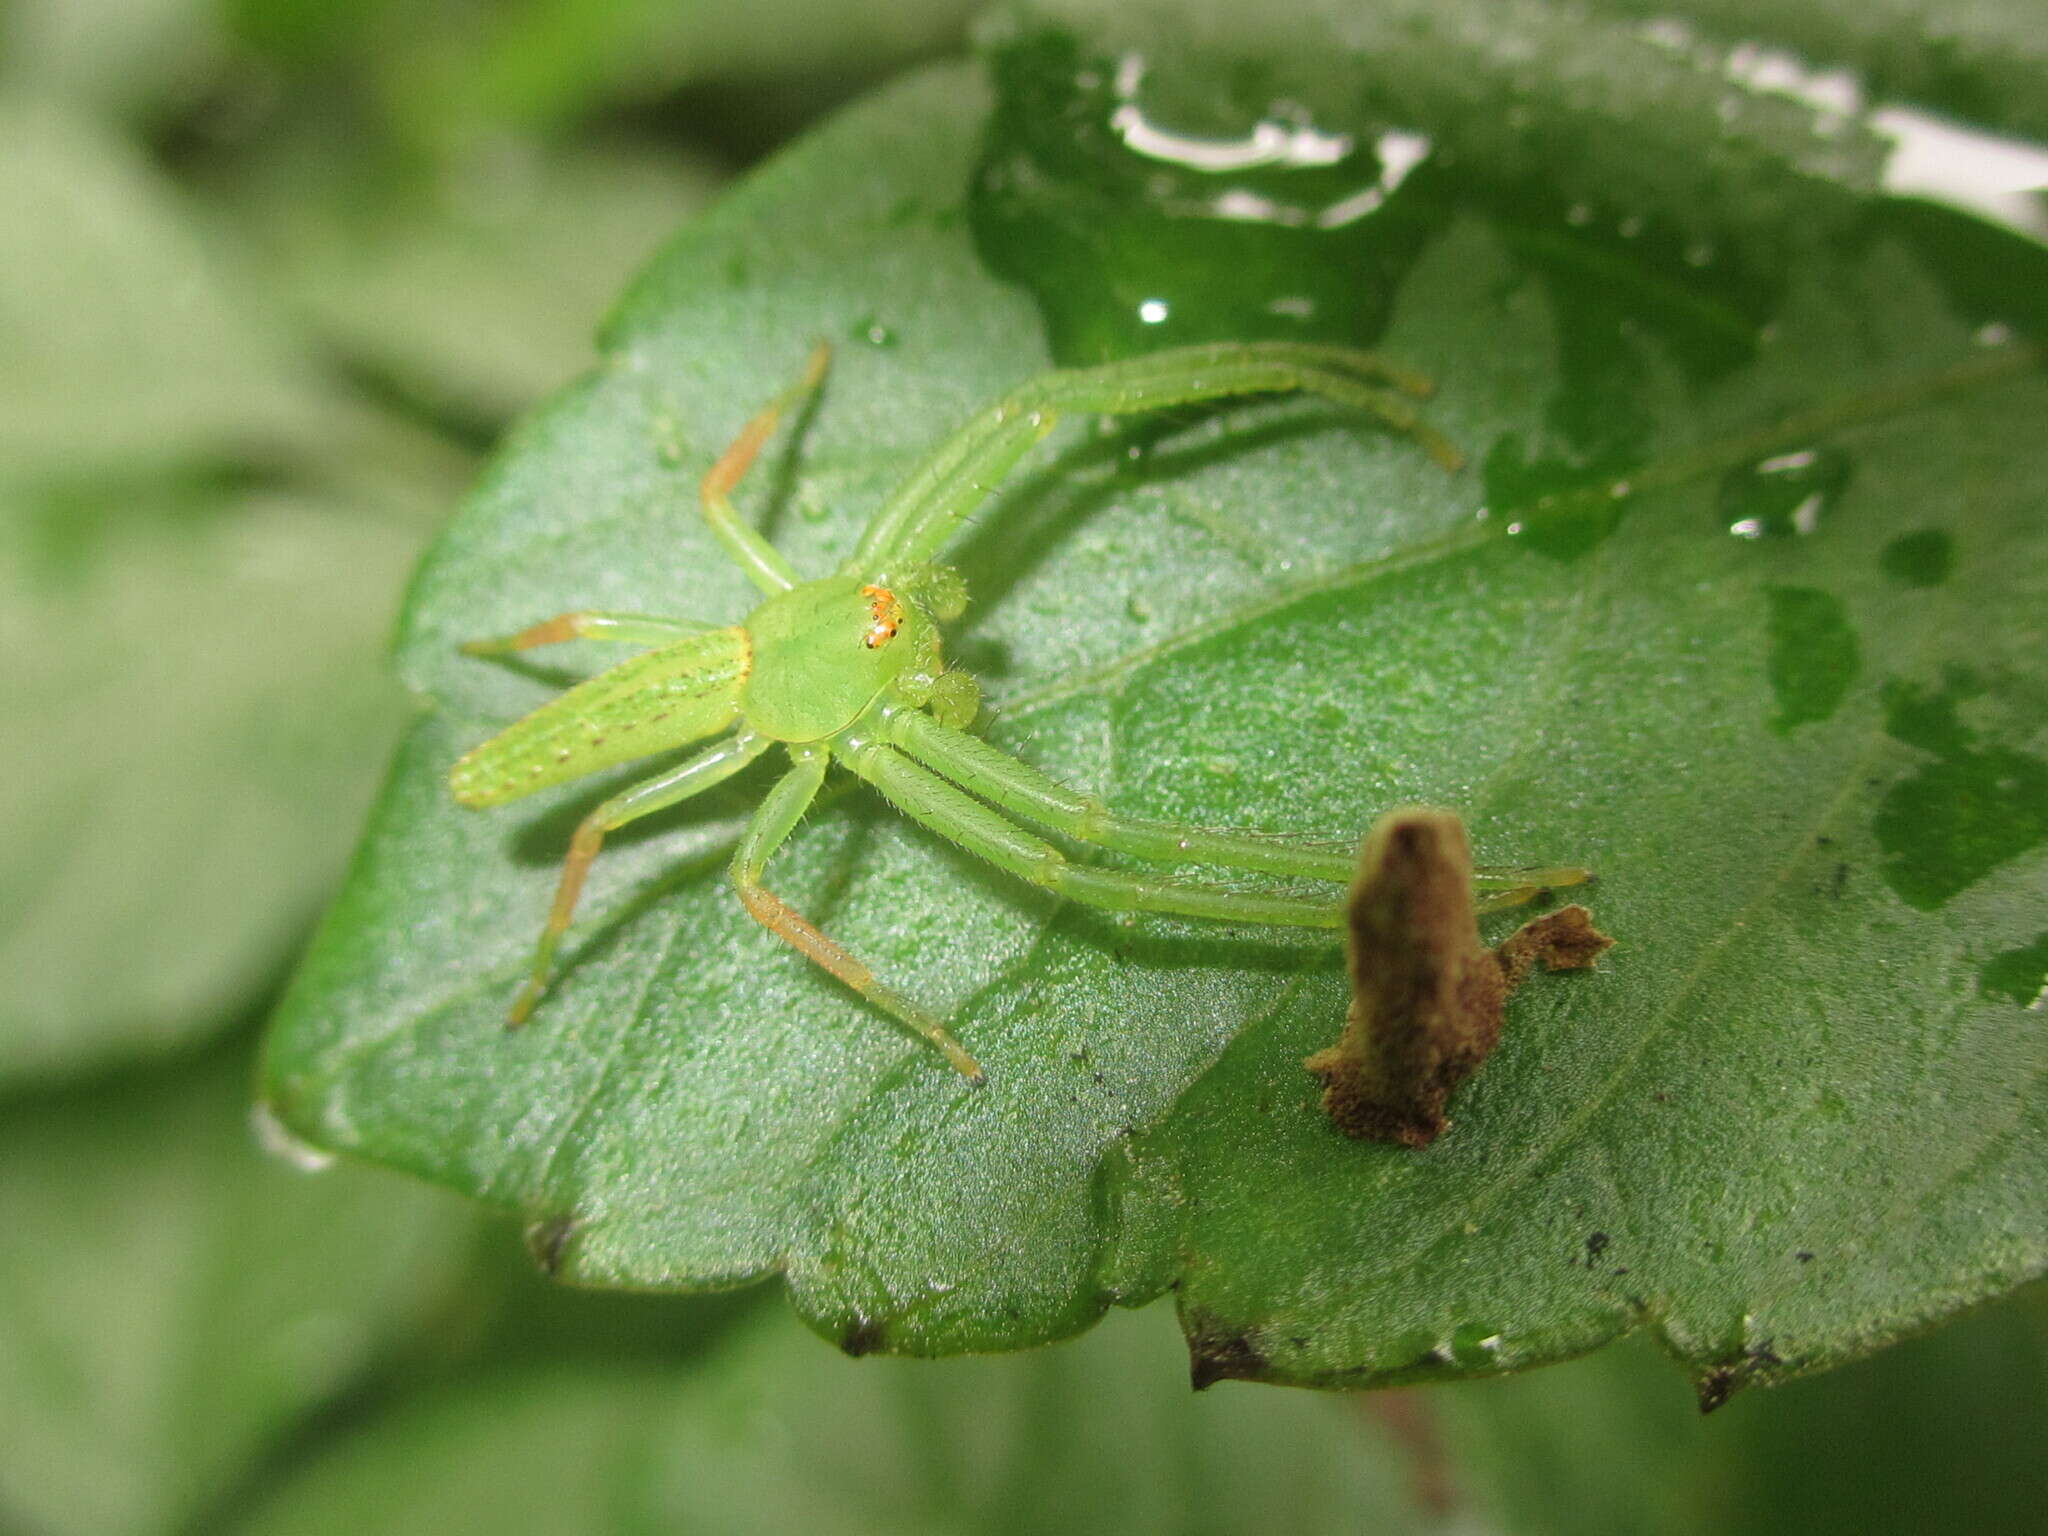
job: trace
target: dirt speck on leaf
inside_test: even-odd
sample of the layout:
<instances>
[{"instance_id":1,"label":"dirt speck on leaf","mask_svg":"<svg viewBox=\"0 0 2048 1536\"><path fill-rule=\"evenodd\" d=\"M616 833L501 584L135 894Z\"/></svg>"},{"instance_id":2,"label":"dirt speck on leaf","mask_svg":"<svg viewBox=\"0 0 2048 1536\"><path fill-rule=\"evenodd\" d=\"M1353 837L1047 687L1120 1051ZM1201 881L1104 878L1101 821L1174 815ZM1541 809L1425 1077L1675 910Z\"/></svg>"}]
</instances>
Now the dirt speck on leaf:
<instances>
[{"instance_id":1,"label":"dirt speck on leaf","mask_svg":"<svg viewBox=\"0 0 2048 1536\"><path fill-rule=\"evenodd\" d=\"M840 1349L848 1356L857 1358L879 1351L885 1345L885 1328L881 1320L857 1315L848 1322L841 1332L838 1342Z\"/></svg>"},{"instance_id":2,"label":"dirt speck on leaf","mask_svg":"<svg viewBox=\"0 0 2048 1536\"><path fill-rule=\"evenodd\" d=\"M1700 1414L1710 1414L1725 1404L1737 1390L1748 1385L1773 1369L1784 1366L1785 1361L1772 1350L1770 1340L1764 1340L1749 1347L1739 1359L1714 1366L1696 1380Z\"/></svg>"},{"instance_id":3,"label":"dirt speck on leaf","mask_svg":"<svg viewBox=\"0 0 2048 1536\"><path fill-rule=\"evenodd\" d=\"M1193 1312L1186 1318L1184 1326L1189 1352L1191 1387L1199 1392L1222 1380L1255 1380L1263 1376L1267 1363L1266 1357L1247 1331L1232 1326L1206 1312Z\"/></svg>"},{"instance_id":4,"label":"dirt speck on leaf","mask_svg":"<svg viewBox=\"0 0 2048 1536\"><path fill-rule=\"evenodd\" d=\"M577 1217L564 1215L539 1219L528 1224L523 1231L524 1242L529 1254L542 1273L550 1278L557 1277L570 1244L581 1224Z\"/></svg>"},{"instance_id":5,"label":"dirt speck on leaf","mask_svg":"<svg viewBox=\"0 0 2048 1536\"><path fill-rule=\"evenodd\" d=\"M1348 962L1353 992L1345 1029L1336 1044L1306 1059L1305 1066L1325 1081L1322 1106L1338 1129L1351 1137L1425 1148L1447 1127L1443 1108L1451 1092L1487 1058L1498 1040L1507 996L1537 963L1550 970L1587 968L1613 941L1593 928L1586 908L1572 905L1534 919L1492 951L1480 943L1472 900L1470 851L1461 821L1448 812L1408 808L1383 815L1366 836L1349 902Z\"/></svg>"}]
</instances>

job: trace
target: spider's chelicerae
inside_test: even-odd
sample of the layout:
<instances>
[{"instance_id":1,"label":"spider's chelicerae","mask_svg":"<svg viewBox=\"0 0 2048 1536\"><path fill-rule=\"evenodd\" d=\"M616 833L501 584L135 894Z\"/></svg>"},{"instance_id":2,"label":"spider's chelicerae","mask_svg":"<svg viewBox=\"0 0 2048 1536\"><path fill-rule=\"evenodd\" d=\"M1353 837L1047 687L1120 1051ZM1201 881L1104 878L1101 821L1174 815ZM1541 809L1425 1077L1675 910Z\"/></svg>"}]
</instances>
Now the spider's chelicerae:
<instances>
[{"instance_id":1,"label":"spider's chelicerae","mask_svg":"<svg viewBox=\"0 0 2048 1536\"><path fill-rule=\"evenodd\" d=\"M832 575L806 581L737 514L729 495L784 412L818 385L829 355L818 347L802 380L754 416L701 482L704 515L719 542L766 597L741 624L719 627L688 620L592 611L567 612L508 637L465 645L471 655L498 655L583 637L648 648L547 703L464 756L449 774L453 795L464 807L491 807L618 763L717 739L682 761L602 802L577 827L530 973L511 1006L510 1023L522 1023L541 996L591 863L608 831L713 787L779 745L791 766L766 794L739 843L730 870L742 905L769 930L927 1040L972 1083L983 1070L939 1020L895 990L761 883L767 861L792 832L837 760L904 814L1014 876L1092 906L1247 923L1339 929L1345 920L1339 897L1239 890L1203 881L1072 862L1042 831L1154 862L1207 865L1340 884L1354 872L1351 852L1247 831L1213 830L1118 815L970 733L980 696L973 677L944 663L939 626L961 615L967 594L959 574L933 559L966 515L1064 413L1126 414L1231 397L1305 391L1370 413L1454 470L1456 451L1420 418L1410 398L1428 394L1429 383L1359 350L1287 342L1179 348L1097 367L1050 372L1024 384L940 443L875 514L850 558ZM1490 869L1475 875L1481 909L1509 906L1585 876L1577 869Z\"/></svg>"}]
</instances>

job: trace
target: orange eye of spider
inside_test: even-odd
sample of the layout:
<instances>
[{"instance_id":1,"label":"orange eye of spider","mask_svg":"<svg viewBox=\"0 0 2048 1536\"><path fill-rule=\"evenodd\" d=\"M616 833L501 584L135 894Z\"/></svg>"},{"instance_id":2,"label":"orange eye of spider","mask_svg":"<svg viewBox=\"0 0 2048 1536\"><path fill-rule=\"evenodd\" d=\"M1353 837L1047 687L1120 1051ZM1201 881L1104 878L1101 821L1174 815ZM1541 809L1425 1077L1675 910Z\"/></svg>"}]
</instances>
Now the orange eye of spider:
<instances>
[{"instance_id":1,"label":"orange eye of spider","mask_svg":"<svg viewBox=\"0 0 2048 1536\"><path fill-rule=\"evenodd\" d=\"M894 594L885 588L868 584L861 589L861 595L867 599L871 616L869 624L862 637L864 646L869 649L878 648L893 639L899 630L903 617L902 606Z\"/></svg>"}]
</instances>

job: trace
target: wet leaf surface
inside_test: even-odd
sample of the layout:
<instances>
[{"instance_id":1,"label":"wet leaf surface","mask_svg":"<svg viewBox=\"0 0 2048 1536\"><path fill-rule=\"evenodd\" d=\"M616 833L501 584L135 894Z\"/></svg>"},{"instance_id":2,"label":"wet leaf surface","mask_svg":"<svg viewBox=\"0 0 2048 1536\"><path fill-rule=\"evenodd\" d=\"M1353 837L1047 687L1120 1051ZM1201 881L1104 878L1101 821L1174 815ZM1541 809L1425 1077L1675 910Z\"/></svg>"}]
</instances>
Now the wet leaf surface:
<instances>
[{"instance_id":1,"label":"wet leaf surface","mask_svg":"<svg viewBox=\"0 0 2048 1536\"><path fill-rule=\"evenodd\" d=\"M989 148L990 100L973 71L949 68L884 91L754 175L661 254L612 317L603 365L527 422L430 555L409 597L400 670L435 707L404 743L352 873L277 1021L264 1080L274 1110L310 1142L406 1169L547 1224L558 1272L586 1283L703 1289L778 1270L810 1323L851 1350L941 1353L1041 1343L1173 1288L1202 1374L1343 1386L1490 1373L1574 1354L1637 1326L1658 1330L1709 1396L1848 1359L2042 1268L2044 1039L2005 973L2041 932L2045 589L2043 383L2022 327L2038 250L1993 241L2005 279L1986 278L1953 216L1803 183L1826 218L1776 229L1785 258L1748 309L1631 259L1619 221L1584 239L1467 186L1442 190L1373 338L1441 383L1431 416L1481 467L1448 479L1410 446L1323 410L1283 403L1056 438L954 548L975 600L954 652L990 689L990 739L1135 814L1346 837L1401 801L1456 808L1483 863L1585 862L1601 874L1589 905L1619 945L1591 975L1535 977L1512 1002L1501 1043L1428 1153L1344 1141L1321 1116L1303 1058L1333 1040L1346 1012L1341 956L1324 940L1102 917L1020 889L852 792L811 815L772 883L890 981L941 1012L990 1070L980 1094L748 922L722 870L761 773L619 837L600 862L554 990L517 1036L501 1026L575 818L623 778L563 789L486 816L455 810L442 779L458 754L600 658L574 651L525 671L458 657L456 644L585 605L736 621L751 601L695 516L693 484L754 405L793 377L813 337L841 344L828 391L792 446L741 494L801 572L829 569L914 453L1048 359L1033 301L982 264L967 200ZM1807 452L1848 463L1809 510L1730 508L1725 480ZM1115 307L1094 266L1054 262L1036 276ZM1208 267L1159 277L1205 293L1224 280ZM1700 353L1686 315L1739 338ZM1940 560L1885 553L1939 538Z\"/></svg>"}]
</instances>

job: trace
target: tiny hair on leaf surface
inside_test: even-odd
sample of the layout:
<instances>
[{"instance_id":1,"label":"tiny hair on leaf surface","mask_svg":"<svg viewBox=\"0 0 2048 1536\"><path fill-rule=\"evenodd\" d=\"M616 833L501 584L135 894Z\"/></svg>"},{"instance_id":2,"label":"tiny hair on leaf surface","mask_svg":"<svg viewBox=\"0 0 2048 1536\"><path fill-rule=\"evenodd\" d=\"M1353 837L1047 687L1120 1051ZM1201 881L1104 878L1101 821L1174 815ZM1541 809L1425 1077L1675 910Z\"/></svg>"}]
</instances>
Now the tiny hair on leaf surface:
<instances>
[{"instance_id":1,"label":"tiny hair on leaf surface","mask_svg":"<svg viewBox=\"0 0 2048 1536\"><path fill-rule=\"evenodd\" d=\"M761 600L699 513L698 482L819 337L838 346L824 393L792 409L733 500L797 573L836 571L918 459L959 422L1050 367L1030 300L983 266L961 212L991 101L974 70L943 67L890 86L757 171L660 253L611 317L601 366L526 422L426 559L409 594L397 664L432 707L402 743L354 864L275 1021L262 1092L297 1137L408 1171L542 1223L559 1276L583 1284L704 1291L776 1274L820 1334L864 1350L932 1354L1028 1347L1169 1292L1236 1377L1338 1387L1491 1373L1569 1356L1645 1324L1701 1379L1737 1360L1756 1382L1850 1358L2041 1270L2042 1038L1980 969L2038 937L2042 847L1993 800L1961 862L1892 831L1891 798L2042 754L2044 386L2016 348L1986 352L1912 243L1881 236L1818 247L1774 312L1774 341L1718 378L1682 383L1651 339L1625 341L1649 430L1633 494L1570 559L1506 529L1540 521L1488 500L1493 464L1566 451L1547 412L1565 383L1553 289L1525 281L1515 230L1474 207L1445 222L1401 282L1376 349L1437 381L1428 417L1476 466L1450 477L1412 442L1321 401L1275 398L1054 435L945 551L972 598L944 650L996 703L978 738L1131 818L1346 841L1388 805L1453 807L1485 863L1597 868L1601 927L1627 940L1591 972L1525 980L1498 1048L1456 1096L1456 1130L1422 1152L1341 1137L1301 1064L1344 1020L1348 978L1332 934L1093 910L994 870L860 788L826 787L771 866L773 892L935 1017L989 1070L979 1092L739 908L726 872L774 776L767 762L608 837L528 1022L504 1028L576 824L657 765L623 764L479 815L449 798L449 765L619 654L583 640L485 663L457 648L577 609L740 625ZM1810 536L1731 538L1715 482L1732 455L1789 452L1823 426L1857 473ZM1769 587L1825 589L1863 640L1823 719L1774 697ZM1954 538L1945 580L1907 587L1885 570L1886 544L1938 524Z\"/></svg>"}]
</instances>

